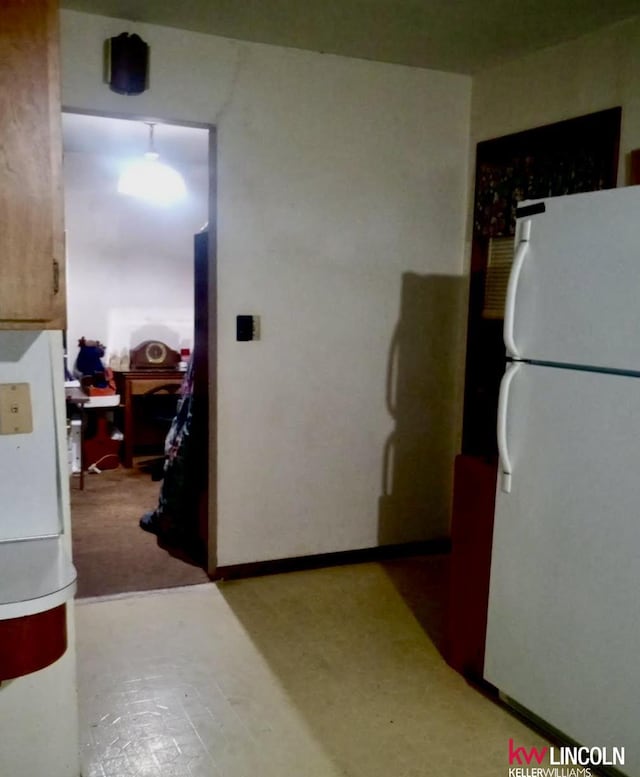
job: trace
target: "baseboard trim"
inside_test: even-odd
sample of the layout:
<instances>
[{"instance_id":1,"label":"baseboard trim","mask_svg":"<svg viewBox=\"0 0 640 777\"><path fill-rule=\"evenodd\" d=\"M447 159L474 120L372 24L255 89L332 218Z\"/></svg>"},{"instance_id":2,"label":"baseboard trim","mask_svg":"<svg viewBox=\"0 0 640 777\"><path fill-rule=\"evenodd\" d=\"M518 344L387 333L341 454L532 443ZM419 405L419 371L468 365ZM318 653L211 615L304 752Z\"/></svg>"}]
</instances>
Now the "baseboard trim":
<instances>
[{"instance_id":1,"label":"baseboard trim","mask_svg":"<svg viewBox=\"0 0 640 777\"><path fill-rule=\"evenodd\" d=\"M384 561L416 555L432 555L449 553L451 548L451 539L447 537L424 541L381 546L336 552L237 564L217 567L212 579L218 581L230 580L342 565L379 561Z\"/></svg>"}]
</instances>

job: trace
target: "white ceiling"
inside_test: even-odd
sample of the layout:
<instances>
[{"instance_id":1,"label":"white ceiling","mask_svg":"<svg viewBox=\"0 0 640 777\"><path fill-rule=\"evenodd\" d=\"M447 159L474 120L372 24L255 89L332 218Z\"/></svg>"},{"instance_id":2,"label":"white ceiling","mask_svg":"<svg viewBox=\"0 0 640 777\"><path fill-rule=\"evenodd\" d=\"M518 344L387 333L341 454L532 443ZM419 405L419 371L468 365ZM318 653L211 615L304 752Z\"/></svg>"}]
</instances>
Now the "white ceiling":
<instances>
[{"instance_id":1,"label":"white ceiling","mask_svg":"<svg viewBox=\"0 0 640 777\"><path fill-rule=\"evenodd\" d=\"M472 73L532 51L579 36L603 26L640 13L640 0L180 0L61 0L61 7L135 21L151 23L240 39L463 73Z\"/></svg>"},{"instance_id":2,"label":"white ceiling","mask_svg":"<svg viewBox=\"0 0 640 777\"><path fill-rule=\"evenodd\" d=\"M100 154L121 158L141 156L148 148L149 140L149 128L143 121L139 121L90 115L63 113L62 120L64 151ZM189 164L208 164L208 131L203 128L197 128L161 123L154 123L155 149L166 163Z\"/></svg>"}]
</instances>

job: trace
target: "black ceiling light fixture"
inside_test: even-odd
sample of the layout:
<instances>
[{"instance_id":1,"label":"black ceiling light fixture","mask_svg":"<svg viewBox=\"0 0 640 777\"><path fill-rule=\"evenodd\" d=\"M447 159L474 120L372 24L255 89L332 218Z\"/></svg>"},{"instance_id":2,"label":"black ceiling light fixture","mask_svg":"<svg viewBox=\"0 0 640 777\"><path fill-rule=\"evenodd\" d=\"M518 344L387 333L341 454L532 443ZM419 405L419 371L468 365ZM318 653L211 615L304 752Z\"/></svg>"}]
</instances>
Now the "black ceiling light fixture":
<instances>
[{"instance_id":1,"label":"black ceiling light fixture","mask_svg":"<svg viewBox=\"0 0 640 777\"><path fill-rule=\"evenodd\" d=\"M130 34L126 32L105 41L105 52L106 56L105 79L111 90L120 94L131 95L137 95L148 89L148 76L149 46L136 34Z\"/></svg>"}]
</instances>

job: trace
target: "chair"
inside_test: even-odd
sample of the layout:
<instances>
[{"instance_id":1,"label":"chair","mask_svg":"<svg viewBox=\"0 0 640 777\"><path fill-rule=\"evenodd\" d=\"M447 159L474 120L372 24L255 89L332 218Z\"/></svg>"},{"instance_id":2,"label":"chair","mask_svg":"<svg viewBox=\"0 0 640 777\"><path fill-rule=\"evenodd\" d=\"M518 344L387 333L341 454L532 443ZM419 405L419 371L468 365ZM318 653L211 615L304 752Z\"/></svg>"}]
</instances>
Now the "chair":
<instances>
[{"instance_id":1,"label":"chair","mask_svg":"<svg viewBox=\"0 0 640 777\"><path fill-rule=\"evenodd\" d=\"M148 406L145 415L145 421L154 426L161 432L164 441L176 413L177 404L179 400L179 385L175 383L168 383L155 386L137 397L143 405L147 403L147 399L152 401ZM164 451L162 455L145 461L139 465L142 470L151 474L152 479L158 481L162 479L164 470Z\"/></svg>"}]
</instances>

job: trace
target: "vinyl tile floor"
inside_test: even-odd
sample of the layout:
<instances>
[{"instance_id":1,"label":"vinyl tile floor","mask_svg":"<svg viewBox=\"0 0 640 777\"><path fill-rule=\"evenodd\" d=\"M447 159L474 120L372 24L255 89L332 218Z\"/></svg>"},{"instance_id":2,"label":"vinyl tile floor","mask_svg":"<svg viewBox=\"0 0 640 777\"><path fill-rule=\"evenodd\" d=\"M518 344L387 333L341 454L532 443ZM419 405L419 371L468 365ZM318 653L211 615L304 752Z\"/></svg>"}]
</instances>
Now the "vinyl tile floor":
<instances>
[{"instance_id":1,"label":"vinyl tile floor","mask_svg":"<svg viewBox=\"0 0 640 777\"><path fill-rule=\"evenodd\" d=\"M475 690L447 666L382 564L361 564L96 600L81 600L76 608L83 777L458 777L497 777L508 774L508 738L527 747L547 744L538 735Z\"/></svg>"}]
</instances>

